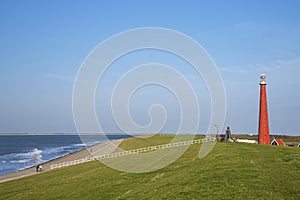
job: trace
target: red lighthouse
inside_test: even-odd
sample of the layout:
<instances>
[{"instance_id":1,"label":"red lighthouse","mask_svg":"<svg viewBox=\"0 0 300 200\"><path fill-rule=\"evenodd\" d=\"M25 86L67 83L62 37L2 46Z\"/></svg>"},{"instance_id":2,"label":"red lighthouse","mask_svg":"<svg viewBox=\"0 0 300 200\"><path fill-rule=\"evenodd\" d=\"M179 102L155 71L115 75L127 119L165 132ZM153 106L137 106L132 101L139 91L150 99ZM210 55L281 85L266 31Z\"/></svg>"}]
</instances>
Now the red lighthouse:
<instances>
[{"instance_id":1,"label":"red lighthouse","mask_svg":"<svg viewBox=\"0 0 300 200\"><path fill-rule=\"evenodd\" d=\"M259 119L259 124L258 143L261 144L270 144L269 128L268 119L268 110L267 106L266 89L266 77L263 73L260 77L260 100Z\"/></svg>"}]
</instances>

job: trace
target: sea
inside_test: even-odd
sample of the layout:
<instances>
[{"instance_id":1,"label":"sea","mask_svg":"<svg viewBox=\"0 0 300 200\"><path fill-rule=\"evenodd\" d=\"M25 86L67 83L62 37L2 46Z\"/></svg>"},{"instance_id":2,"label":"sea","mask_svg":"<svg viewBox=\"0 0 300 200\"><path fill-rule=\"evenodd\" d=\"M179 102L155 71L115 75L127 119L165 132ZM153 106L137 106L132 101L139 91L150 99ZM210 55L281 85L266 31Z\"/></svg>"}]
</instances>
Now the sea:
<instances>
[{"instance_id":1,"label":"sea","mask_svg":"<svg viewBox=\"0 0 300 200\"><path fill-rule=\"evenodd\" d=\"M0 175L3 175L14 172L34 166L38 164L46 162L75 152L98 143L103 142L109 140L131 137L127 135L113 135L101 136L97 135L93 136L88 136L88 139L81 140L81 137L78 135L0 135Z\"/></svg>"}]
</instances>

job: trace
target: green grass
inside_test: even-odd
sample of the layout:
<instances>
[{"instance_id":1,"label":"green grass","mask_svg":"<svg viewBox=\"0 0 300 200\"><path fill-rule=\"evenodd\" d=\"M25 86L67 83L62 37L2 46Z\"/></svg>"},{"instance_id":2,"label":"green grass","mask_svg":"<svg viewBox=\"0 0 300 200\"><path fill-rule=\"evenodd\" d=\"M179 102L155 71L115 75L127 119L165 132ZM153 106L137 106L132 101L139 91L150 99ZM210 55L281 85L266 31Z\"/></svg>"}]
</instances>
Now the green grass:
<instances>
[{"instance_id":1,"label":"green grass","mask_svg":"<svg viewBox=\"0 0 300 200\"><path fill-rule=\"evenodd\" d=\"M215 147L209 155L203 159L199 159L198 156L200 145L192 145L186 153L174 163L160 170L153 172L141 174L131 174L118 171L109 168L97 161L86 163L49 172L21 179L0 184L0 199L121 199L300 199L300 152L298 148L236 143L217 143ZM148 139L134 138L127 139L121 146L127 149L138 148L144 145L150 146L165 143L171 140L173 136L156 136Z\"/></svg>"}]
</instances>

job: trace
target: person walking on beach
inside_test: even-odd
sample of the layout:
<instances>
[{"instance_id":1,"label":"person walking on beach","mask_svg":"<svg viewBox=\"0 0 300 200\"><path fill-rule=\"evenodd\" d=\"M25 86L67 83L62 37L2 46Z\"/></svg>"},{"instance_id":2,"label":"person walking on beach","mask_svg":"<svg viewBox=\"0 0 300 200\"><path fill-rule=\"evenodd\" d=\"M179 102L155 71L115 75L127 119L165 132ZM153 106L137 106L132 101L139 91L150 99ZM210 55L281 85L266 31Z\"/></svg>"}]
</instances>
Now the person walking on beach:
<instances>
[{"instance_id":1,"label":"person walking on beach","mask_svg":"<svg viewBox=\"0 0 300 200\"><path fill-rule=\"evenodd\" d=\"M36 172L38 172L40 167L39 163L37 166L36 164Z\"/></svg>"}]
</instances>

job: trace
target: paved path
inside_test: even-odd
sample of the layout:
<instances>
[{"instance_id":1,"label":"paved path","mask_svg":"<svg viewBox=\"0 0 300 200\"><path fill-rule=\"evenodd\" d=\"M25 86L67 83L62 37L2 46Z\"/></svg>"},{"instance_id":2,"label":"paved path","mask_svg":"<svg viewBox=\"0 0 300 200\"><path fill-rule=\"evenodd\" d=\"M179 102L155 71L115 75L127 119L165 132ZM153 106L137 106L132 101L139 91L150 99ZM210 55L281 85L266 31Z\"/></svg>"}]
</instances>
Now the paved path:
<instances>
[{"instance_id":1,"label":"paved path","mask_svg":"<svg viewBox=\"0 0 300 200\"><path fill-rule=\"evenodd\" d=\"M92 156L97 156L104 155L108 154L117 150L117 148L121 143L124 139L120 139L118 140L114 140L100 143L90 147L74 153L58 158L42 164L42 172L36 172L36 168L32 167L27 169L12 173L6 175L0 176L0 183L25 177L49 171L51 165L69 161L71 161L84 158L88 158Z\"/></svg>"}]
</instances>

